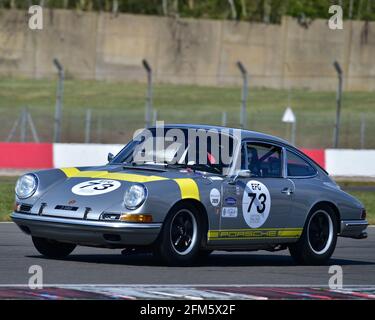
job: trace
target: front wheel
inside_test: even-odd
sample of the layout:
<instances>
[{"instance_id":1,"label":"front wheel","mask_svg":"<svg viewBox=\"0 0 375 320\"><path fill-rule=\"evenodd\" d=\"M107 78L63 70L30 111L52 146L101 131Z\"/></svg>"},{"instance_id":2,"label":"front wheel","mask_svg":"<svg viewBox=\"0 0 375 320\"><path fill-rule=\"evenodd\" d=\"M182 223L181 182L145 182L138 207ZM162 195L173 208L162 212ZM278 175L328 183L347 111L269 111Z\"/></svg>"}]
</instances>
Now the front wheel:
<instances>
[{"instance_id":1,"label":"front wheel","mask_svg":"<svg viewBox=\"0 0 375 320\"><path fill-rule=\"evenodd\" d=\"M325 264L331 257L336 247L338 224L335 214L331 208L327 206L317 206L312 212L307 219L303 233L298 242L289 246L289 250L292 257L298 264L309 265L316 265Z\"/></svg>"},{"instance_id":2,"label":"front wheel","mask_svg":"<svg viewBox=\"0 0 375 320\"><path fill-rule=\"evenodd\" d=\"M53 240L46 239L37 237L32 237L32 240L36 249L38 250L38 252L45 256L49 258L59 259L60 258L64 258L67 256L75 249L76 245L72 244L64 243Z\"/></svg>"},{"instance_id":3,"label":"front wheel","mask_svg":"<svg viewBox=\"0 0 375 320\"><path fill-rule=\"evenodd\" d=\"M165 221L154 251L155 255L168 265L189 265L199 256L200 250L200 246L202 239L202 224L198 210L193 205L187 204L177 205L169 214Z\"/></svg>"}]
</instances>

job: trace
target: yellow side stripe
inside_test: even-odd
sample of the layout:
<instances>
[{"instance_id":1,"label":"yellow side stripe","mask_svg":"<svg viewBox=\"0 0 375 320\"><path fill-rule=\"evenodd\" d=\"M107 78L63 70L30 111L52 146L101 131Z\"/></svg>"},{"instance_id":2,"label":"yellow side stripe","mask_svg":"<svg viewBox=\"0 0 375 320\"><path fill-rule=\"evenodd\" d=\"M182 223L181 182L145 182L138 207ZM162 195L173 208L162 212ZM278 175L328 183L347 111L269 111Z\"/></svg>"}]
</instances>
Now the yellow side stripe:
<instances>
[{"instance_id":1,"label":"yellow side stripe","mask_svg":"<svg viewBox=\"0 0 375 320\"><path fill-rule=\"evenodd\" d=\"M278 238L297 238L301 236L303 229L301 228L268 228L270 229L262 228L258 229L242 229L220 230L208 230L208 240L248 240L255 239Z\"/></svg>"},{"instance_id":2,"label":"yellow side stripe","mask_svg":"<svg viewBox=\"0 0 375 320\"><path fill-rule=\"evenodd\" d=\"M208 231L215 232L221 232L226 231L224 232L235 231L254 231L271 230L278 230L276 231L284 230L282 231L289 230L302 230L302 228L258 228L254 229L248 228L245 228L241 229L230 229L214 230L210 230Z\"/></svg>"},{"instance_id":3,"label":"yellow side stripe","mask_svg":"<svg viewBox=\"0 0 375 320\"><path fill-rule=\"evenodd\" d=\"M78 169L74 168L62 168L59 170L63 171L65 175L69 178L74 176L80 172Z\"/></svg>"},{"instance_id":4,"label":"yellow side stripe","mask_svg":"<svg viewBox=\"0 0 375 320\"><path fill-rule=\"evenodd\" d=\"M279 231L279 235L282 237L297 237L301 235L302 233L302 229L300 230L281 230Z\"/></svg>"},{"instance_id":5,"label":"yellow side stripe","mask_svg":"<svg viewBox=\"0 0 375 320\"><path fill-rule=\"evenodd\" d=\"M153 176L147 176L135 174L121 173L111 173L107 171L81 171L76 168L61 168L60 170L69 178L96 178L117 180L124 181L140 183L155 182L153 181L171 180L164 177L152 175ZM193 179L187 178L179 178L177 179L172 179L178 184L181 194L181 199L193 199L200 200L199 189L197 183Z\"/></svg>"},{"instance_id":6,"label":"yellow side stripe","mask_svg":"<svg viewBox=\"0 0 375 320\"><path fill-rule=\"evenodd\" d=\"M75 168L63 168L59 170L61 170L65 173L68 178L72 178L74 177L81 178L79 177L86 178L97 178L110 179L124 181L143 183L156 181L167 180L167 178L151 175L153 176L147 176L134 174L120 173L111 173L107 171L80 171Z\"/></svg>"},{"instance_id":7,"label":"yellow side stripe","mask_svg":"<svg viewBox=\"0 0 375 320\"><path fill-rule=\"evenodd\" d=\"M197 185L195 181L193 179L185 178L179 178L174 180L178 185L181 192L181 198L184 199L193 199L200 200L199 190Z\"/></svg>"},{"instance_id":8,"label":"yellow side stripe","mask_svg":"<svg viewBox=\"0 0 375 320\"><path fill-rule=\"evenodd\" d=\"M208 238L209 241L232 240L248 240L271 239L283 239L287 238L289 239L293 238L297 238L300 236L287 237L283 236L285 237L252 237L234 238Z\"/></svg>"}]
</instances>

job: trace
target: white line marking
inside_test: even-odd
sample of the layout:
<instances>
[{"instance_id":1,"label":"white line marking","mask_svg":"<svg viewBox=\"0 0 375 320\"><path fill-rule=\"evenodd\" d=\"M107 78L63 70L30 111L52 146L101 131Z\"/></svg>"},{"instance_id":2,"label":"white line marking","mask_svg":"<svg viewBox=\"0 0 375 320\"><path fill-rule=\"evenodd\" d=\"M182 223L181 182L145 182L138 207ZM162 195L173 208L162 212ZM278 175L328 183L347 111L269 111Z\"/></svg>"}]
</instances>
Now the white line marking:
<instances>
[{"instance_id":1,"label":"white line marking","mask_svg":"<svg viewBox=\"0 0 375 320\"><path fill-rule=\"evenodd\" d=\"M144 287L162 288L179 287L195 287L199 288L204 287L235 287L239 288L254 287L291 288L329 288L329 285L309 284L296 285L282 284L278 284L274 285L270 284L251 284L247 285L231 284L172 284L168 285L148 284L125 284L121 285L115 284L47 284L43 285L44 288L53 287L62 287L66 288L83 287L111 287L115 288L128 287L137 287L135 288ZM344 288L358 288L375 289L375 284L365 285L344 285ZM29 284L0 284L0 288L3 287L29 287Z\"/></svg>"}]
</instances>

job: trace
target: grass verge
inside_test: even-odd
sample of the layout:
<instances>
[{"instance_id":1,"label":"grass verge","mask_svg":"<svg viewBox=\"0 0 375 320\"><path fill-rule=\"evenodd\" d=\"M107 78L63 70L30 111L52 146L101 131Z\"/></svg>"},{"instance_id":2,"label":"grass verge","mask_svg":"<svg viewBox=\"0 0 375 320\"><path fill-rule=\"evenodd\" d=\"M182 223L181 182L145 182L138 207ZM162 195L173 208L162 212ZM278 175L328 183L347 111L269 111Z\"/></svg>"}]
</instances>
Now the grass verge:
<instances>
[{"instance_id":1,"label":"grass verge","mask_svg":"<svg viewBox=\"0 0 375 320\"><path fill-rule=\"evenodd\" d=\"M16 181L16 177L0 177L0 221L10 221L9 214L12 212L14 203L14 189Z\"/></svg>"},{"instance_id":2,"label":"grass verge","mask_svg":"<svg viewBox=\"0 0 375 320\"><path fill-rule=\"evenodd\" d=\"M62 127L62 142L83 142L85 138L85 113L87 109L92 109L91 141L105 143L125 143L132 135L134 130L144 126L144 112L146 85L141 83L128 83L81 80L66 80L64 86L64 100ZM307 90L279 90L255 88L250 87L247 111L247 128L290 139L291 128L280 121L287 105L291 106L297 117L296 146L308 148L323 148L332 146L332 141L336 107L335 92L315 92ZM197 123L217 125L222 123L222 113L227 112L227 126L239 127L239 118L241 87L209 87L186 85L155 84L153 105L158 119L170 123ZM35 80L0 78L0 140L5 140L9 133L15 120L19 117L22 107L28 106L39 134L41 141L52 141L56 80ZM362 113L367 123L366 128L365 148L375 148L375 126L371 126L375 121L373 92L344 92L340 134L340 147L355 148L360 147L360 121Z\"/></svg>"}]
</instances>

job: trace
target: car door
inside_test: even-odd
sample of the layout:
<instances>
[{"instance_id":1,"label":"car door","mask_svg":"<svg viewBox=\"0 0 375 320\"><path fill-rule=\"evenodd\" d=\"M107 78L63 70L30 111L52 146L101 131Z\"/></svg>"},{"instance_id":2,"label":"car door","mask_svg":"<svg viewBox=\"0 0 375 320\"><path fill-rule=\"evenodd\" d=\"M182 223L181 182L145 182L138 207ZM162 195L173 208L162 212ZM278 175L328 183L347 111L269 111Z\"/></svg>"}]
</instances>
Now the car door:
<instances>
[{"instance_id":1,"label":"car door","mask_svg":"<svg viewBox=\"0 0 375 320\"><path fill-rule=\"evenodd\" d=\"M250 176L246 177L228 178L223 184L223 199L221 211L220 231L222 236L227 236L230 241L235 239L245 243L262 240L261 242L278 239L281 233L278 231L288 229L288 222L290 215L294 190L294 185L292 181L286 178L284 160L284 150L282 147L268 143L252 141L246 141L241 148L241 166L242 170L250 170Z\"/></svg>"}]
</instances>

